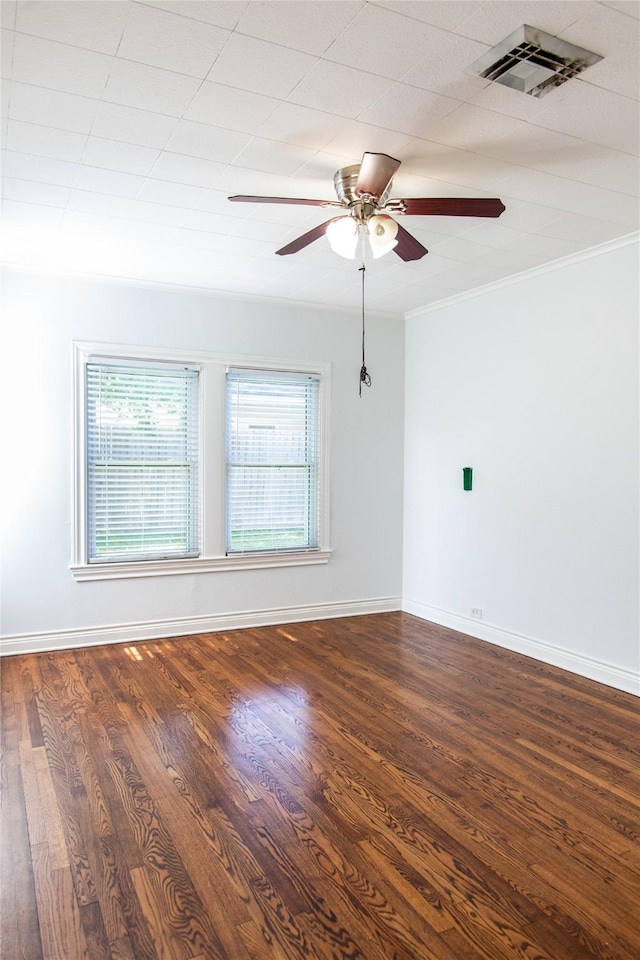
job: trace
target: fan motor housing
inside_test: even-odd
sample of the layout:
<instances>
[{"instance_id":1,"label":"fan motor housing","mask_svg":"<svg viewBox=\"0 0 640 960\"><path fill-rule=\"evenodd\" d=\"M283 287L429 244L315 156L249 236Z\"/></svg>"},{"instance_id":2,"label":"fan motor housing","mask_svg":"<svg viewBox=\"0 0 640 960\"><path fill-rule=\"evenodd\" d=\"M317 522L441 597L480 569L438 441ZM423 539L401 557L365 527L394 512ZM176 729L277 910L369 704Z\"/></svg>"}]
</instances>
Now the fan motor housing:
<instances>
[{"instance_id":1,"label":"fan motor housing","mask_svg":"<svg viewBox=\"0 0 640 960\"><path fill-rule=\"evenodd\" d=\"M362 201L362 197L358 196L355 191L361 166L360 164L355 164L339 169L334 176L334 185L339 201L350 207L358 202ZM384 206L390 194L392 181L390 181L384 192L372 206L380 208Z\"/></svg>"}]
</instances>

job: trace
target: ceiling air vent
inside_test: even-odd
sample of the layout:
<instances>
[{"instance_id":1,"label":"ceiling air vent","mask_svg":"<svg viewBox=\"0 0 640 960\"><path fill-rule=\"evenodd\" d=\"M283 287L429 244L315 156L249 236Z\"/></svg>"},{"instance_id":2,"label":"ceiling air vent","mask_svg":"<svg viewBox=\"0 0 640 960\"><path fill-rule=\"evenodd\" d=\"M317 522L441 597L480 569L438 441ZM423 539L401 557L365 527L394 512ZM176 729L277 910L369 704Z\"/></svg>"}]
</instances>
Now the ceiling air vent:
<instances>
[{"instance_id":1,"label":"ceiling air vent","mask_svg":"<svg viewBox=\"0 0 640 960\"><path fill-rule=\"evenodd\" d=\"M475 74L529 95L540 98L550 91L578 74L587 67L604 58L528 25L523 25L470 66L466 72Z\"/></svg>"}]
</instances>

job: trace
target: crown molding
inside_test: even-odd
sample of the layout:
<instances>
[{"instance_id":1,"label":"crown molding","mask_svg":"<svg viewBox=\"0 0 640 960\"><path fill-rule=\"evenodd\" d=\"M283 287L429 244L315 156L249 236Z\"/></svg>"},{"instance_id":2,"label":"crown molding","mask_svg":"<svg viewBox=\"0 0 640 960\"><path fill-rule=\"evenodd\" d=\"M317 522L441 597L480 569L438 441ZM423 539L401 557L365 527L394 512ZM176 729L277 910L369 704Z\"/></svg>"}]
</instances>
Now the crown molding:
<instances>
[{"instance_id":1,"label":"crown molding","mask_svg":"<svg viewBox=\"0 0 640 960\"><path fill-rule=\"evenodd\" d=\"M640 231L635 231L624 236L550 262L529 269L483 286L478 287L406 312L404 316L405 320L414 319L455 304L479 297L527 280L594 258L637 243L640 239Z\"/></svg>"}]
</instances>

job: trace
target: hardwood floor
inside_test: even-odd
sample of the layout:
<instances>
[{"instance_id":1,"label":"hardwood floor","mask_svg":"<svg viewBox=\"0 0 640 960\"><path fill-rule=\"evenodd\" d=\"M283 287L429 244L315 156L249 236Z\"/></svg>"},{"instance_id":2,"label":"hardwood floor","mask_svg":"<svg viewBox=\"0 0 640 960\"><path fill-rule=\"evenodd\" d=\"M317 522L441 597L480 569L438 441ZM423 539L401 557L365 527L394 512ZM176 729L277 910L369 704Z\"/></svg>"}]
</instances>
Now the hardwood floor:
<instances>
[{"instance_id":1,"label":"hardwood floor","mask_svg":"<svg viewBox=\"0 0 640 960\"><path fill-rule=\"evenodd\" d=\"M8 658L2 664L3 725L2 960L264 960L514 960L636 960L640 955L639 699L403 614L387 614Z\"/></svg>"}]
</instances>

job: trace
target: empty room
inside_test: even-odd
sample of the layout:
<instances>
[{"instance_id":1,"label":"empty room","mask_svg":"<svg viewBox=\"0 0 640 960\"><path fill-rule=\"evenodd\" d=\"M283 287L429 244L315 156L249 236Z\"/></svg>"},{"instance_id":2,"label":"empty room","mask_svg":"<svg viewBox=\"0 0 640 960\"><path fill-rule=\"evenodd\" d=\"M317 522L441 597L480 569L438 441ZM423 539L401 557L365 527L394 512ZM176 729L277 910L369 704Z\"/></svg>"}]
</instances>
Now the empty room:
<instances>
[{"instance_id":1,"label":"empty room","mask_svg":"<svg viewBox=\"0 0 640 960\"><path fill-rule=\"evenodd\" d=\"M640 4L634 0L1 0L3 504L0 663L2 706L0 893L1 960L638 960L640 946Z\"/></svg>"}]
</instances>

